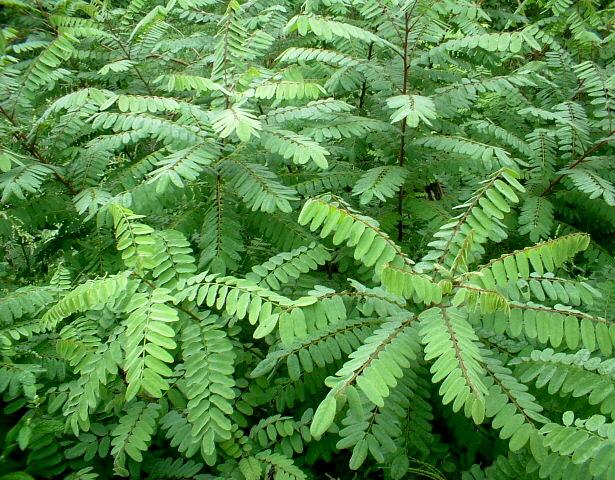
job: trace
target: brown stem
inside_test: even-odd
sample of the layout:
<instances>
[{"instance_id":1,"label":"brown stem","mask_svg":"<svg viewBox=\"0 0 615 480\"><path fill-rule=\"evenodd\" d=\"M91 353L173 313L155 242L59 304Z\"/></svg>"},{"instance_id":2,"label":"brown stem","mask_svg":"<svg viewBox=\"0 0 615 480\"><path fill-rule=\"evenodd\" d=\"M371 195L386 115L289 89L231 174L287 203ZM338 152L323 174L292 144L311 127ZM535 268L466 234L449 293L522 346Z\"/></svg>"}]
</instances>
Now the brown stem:
<instances>
[{"instance_id":1,"label":"brown stem","mask_svg":"<svg viewBox=\"0 0 615 480\"><path fill-rule=\"evenodd\" d=\"M359 103L358 107L359 111L363 110L365 96L366 94L366 89L367 83L365 79L362 84L361 91L359 99ZM371 59L373 50L373 43L372 41L369 45L368 50L367 59L368 63Z\"/></svg>"},{"instance_id":2,"label":"brown stem","mask_svg":"<svg viewBox=\"0 0 615 480\"><path fill-rule=\"evenodd\" d=\"M106 17L105 22L109 30L113 36L115 41L122 51L127 60L132 60L130 53L121 41L118 35L117 35ZM131 69L132 68L135 72L138 77L145 86L147 91L150 96L154 96L154 93L149 83L145 79L136 65L132 65Z\"/></svg>"},{"instance_id":3,"label":"brown stem","mask_svg":"<svg viewBox=\"0 0 615 480\"><path fill-rule=\"evenodd\" d=\"M595 145L584 153L575 161L568 167L569 170L574 168L584 161L584 160L610 141L610 137L615 133L615 129L609 132L606 138ZM550 182L550 183L545 189L540 196L544 196L551 192L556 185L561 182L565 175L561 174Z\"/></svg>"},{"instance_id":4,"label":"brown stem","mask_svg":"<svg viewBox=\"0 0 615 480\"><path fill-rule=\"evenodd\" d=\"M173 307L192 317L192 318L200 323L202 319L198 317L195 313L186 308L183 307L179 304L172 304ZM135 272L131 272L133 276L141 280L153 290L158 288L155 284L144 277Z\"/></svg>"},{"instance_id":5,"label":"brown stem","mask_svg":"<svg viewBox=\"0 0 615 480\"><path fill-rule=\"evenodd\" d=\"M404 96L407 92L408 76L408 51L409 25L410 13L405 13L405 32L403 46L403 70L402 93ZM398 196L398 213L399 217L398 226L398 234L397 238L398 242L403 242L403 208L404 190L403 185L400 188ZM400 167L404 167L405 153L406 118L401 121L400 130L400 145L398 157L398 162Z\"/></svg>"},{"instance_id":6,"label":"brown stem","mask_svg":"<svg viewBox=\"0 0 615 480\"><path fill-rule=\"evenodd\" d=\"M147 91L150 96L154 96L154 92L149 84L142 75L140 71L136 65L135 65L131 68L133 68L138 77L142 82L145 86Z\"/></svg>"},{"instance_id":7,"label":"brown stem","mask_svg":"<svg viewBox=\"0 0 615 480\"><path fill-rule=\"evenodd\" d=\"M188 66L191 64L185 61L177 58L168 58L168 59L159 54L149 54L147 58L154 58L163 60L167 61L171 61L187 67Z\"/></svg>"},{"instance_id":8,"label":"brown stem","mask_svg":"<svg viewBox=\"0 0 615 480\"><path fill-rule=\"evenodd\" d=\"M49 27L49 29L55 33L57 32L57 30L55 26L54 26L52 22L49 14L45 9L43 5L40 0L36 0L36 4L39 11L42 15L44 19L45 24Z\"/></svg>"},{"instance_id":9,"label":"brown stem","mask_svg":"<svg viewBox=\"0 0 615 480\"><path fill-rule=\"evenodd\" d=\"M46 159L36 147L36 146L28 141L27 137L23 132L16 130L13 135L26 151L27 151L40 162L47 165L54 165ZM72 186L69 181L56 171L54 169L53 173L57 180L64 184L71 194L75 195L77 192ZM0 105L0 112L11 124L14 128L18 129L19 126L15 118Z\"/></svg>"},{"instance_id":10,"label":"brown stem","mask_svg":"<svg viewBox=\"0 0 615 480\"><path fill-rule=\"evenodd\" d=\"M26 250L23 238L20 238L20 246L25 260L26 266L26 271L28 276L30 276L31 272L31 268L29 258L29 256Z\"/></svg>"}]
</instances>

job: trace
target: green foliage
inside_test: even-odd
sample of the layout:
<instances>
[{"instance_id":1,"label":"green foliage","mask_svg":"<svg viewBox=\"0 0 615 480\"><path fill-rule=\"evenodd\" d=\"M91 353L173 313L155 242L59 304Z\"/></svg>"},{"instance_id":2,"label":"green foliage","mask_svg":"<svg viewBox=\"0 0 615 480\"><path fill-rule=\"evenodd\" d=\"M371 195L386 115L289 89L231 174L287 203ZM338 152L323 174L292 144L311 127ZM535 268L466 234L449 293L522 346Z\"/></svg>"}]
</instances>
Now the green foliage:
<instances>
[{"instance_id":1,"label":"green foliage","mask_svg":"<svg viewBox=\"0 0 615 480\"><path fill-rule=\"evenodd\" d=\"M192 320L189 326L183 328L182 349L182 356L185 362L185 383L182 387L188 400L186 407L188 421L192 427L191 436L194 443L200 444L201 452L208 463L215 461L216 448L215 440L230 440L232 423L228 417L233 413L233 401L235 397L233 373L233 365L234 359L233 346L223 331L213 325L201 326Z\"/></svg>"},{"instance_id":2,"label":"green foliage","mask_svg":"<svg viewBox=\"0 0 615 480\"><path fill-rule=\"evenodd\" d=\"M113 438L111 442L112 448L111 453L114 458L114 469L117 474L123 476L129 472L125 468L127 457L139 462L143 461L142 453L146 451L156 427L156 421L159 415L160 406L153 403L136 402L128 407L126 413L120 416L118 425L114 428L111 434Z\"/></svg>"},{"instance_id":3,"label":"green foliage","mask_svg":"<svg viewBox=\"0 0 615 480\"><path fill-rule=\"evenodd\" d=\"M173 372L166 364L173 362L173 355L168 351L177 348L174 340L175 334L172 324L178 321L178 315L175 309L165 304L172 300L169 290L160 288L148 293L136 293L132 298L126 309L128 315L125 322L127 340L124 345L125 357L124 368L126 372L127 389L126 394L127 401L135 397L142 388L152 397L159 398L169 389L169 384L165 377L171 377Z\"/></svg>"},{"instance_id":4,"label":"green foliage","mask_svg":"<svg viewBox=\"0 0 615 480\"><path fill-rule=\"evenodd\" d=\"M613 477L615 402L614 327L615 175L613 149L614 36L610 2L559 0L494 1L290 1L120 0L108 2L8 0L0 8L0 404L0 479L66 478L71 479L148 478L264 480L380 478L387 479L604 479Z\"/></svg>"},{"instance_id":5,"label":"green foliage","mask_svg":"<svg viewBox=\"0 0 615 480\"><path fill-rule=\"evenodd\" d=\"M392 198L398 192L404 181L407 175L407 171L399 167L392 166L390 167L377 167L366 171L355 184L353 188L353 195L359 195L361 205L368 204L375 197L384 202L389 198Z\"/></svg>"}]
</instances>

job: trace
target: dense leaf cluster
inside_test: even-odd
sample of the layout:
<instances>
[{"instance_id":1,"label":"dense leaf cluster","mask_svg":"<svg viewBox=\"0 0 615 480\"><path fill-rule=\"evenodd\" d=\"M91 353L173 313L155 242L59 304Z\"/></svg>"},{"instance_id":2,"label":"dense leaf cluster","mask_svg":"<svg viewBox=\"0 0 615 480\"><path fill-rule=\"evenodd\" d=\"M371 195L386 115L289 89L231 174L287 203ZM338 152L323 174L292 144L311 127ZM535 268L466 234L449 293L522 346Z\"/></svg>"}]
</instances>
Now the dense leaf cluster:
<instances>
[{"instance_id":1,"label":"dense leaf cluster","mask_svg":"<svg viewBox=\"0 0 615 480\"><path fill-rule=\"evenodd\" d=\"M229 0L0 0L0 359L0 480L42 478L257 479L364 478L405 479L607 479L615 476L615 234L614 3L595 0L305 0Z\"/></svg>"}]
</instances>

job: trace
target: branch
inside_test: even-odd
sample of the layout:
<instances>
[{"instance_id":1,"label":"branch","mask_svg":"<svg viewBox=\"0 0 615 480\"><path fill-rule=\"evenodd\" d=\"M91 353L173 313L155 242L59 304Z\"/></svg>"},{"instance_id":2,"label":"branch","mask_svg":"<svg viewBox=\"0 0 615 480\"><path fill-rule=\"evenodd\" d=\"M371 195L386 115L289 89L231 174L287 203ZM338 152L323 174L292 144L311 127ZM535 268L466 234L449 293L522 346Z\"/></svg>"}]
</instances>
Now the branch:
<instances>
[{"instance_id":1,"label":"branch","mask_svg":"<svg viewBox=\"0 0 615 480\"><path fill-rule=\"evenodd\" d=\"M172 303L171 306L179 310L188 315L198 322L202 322L202 319L198 317L195 313L186 308L182 307L181 305ZM141 280L152 289L159 288L155 284L144 277L135 272L132 272L131 275Z\"/></svg>"},{"instance_id":2,"label":"branch","mask_svg":"<svg viewBox=\"0 0 615 480\"><path fill-rule=\"evenodd\" d=\"M588 157L594 153L609 142L612 135L615 134L615 130L612 130L607 136L607 137L598 143L581 155L578 159L568 166L568 170L576 168L580 164ZM540 196L544 196L551 192L555 186L561 182L565 175L561 174L553 180L550 183L541 194Z\"/></svg>"},{"instance_id":3,"label":"branch","mask_svg":"<svg viewBox=\"0 0 615 480\"><path fill-rule=\"evenodd\" d=\"M14 117L10 114L0 105L0 112L10 123L17 130L12 133L16 139L22 146L26 150L41 163L54 166L53 164L46 159L40 152L35 145L28 142L27 136L19 130L19 126ZM73 187L68 180L56 171L53 169L53 173L57 180L64 184L71 194L74 195L78 192Z\"/></svg>"},{"instance_id":4,"label":"branch","mask_svg":"<svg viewBox=\"0 0 615 480\"><path fill-rule=\"evenodd\" d=\"M402 93L404 96L407 92L409 66L408 59L408 44L410 28L409 25L410 13L405 13L405 34L403 44L403 68ZM398 196L398 213L399 217L398 224L398 233L397 238L398 242L403 242L403 208L404 190L403 185L401 185ZM400 144L398 156L398 162L400 167L404 167L405 151L405 138L407 119L403 118L400 125Z\"/></svg>"}]
</instances>

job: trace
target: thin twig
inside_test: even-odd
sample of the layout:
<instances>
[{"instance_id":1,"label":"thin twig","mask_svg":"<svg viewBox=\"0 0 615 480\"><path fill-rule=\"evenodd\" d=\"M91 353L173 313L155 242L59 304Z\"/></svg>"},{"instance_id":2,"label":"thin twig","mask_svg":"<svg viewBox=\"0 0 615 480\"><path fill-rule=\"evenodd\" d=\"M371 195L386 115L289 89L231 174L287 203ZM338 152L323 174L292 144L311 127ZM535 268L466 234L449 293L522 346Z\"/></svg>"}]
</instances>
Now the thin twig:
<instances>
[{"instance_id":1,"label":"thin twig","mask_svg":"<svg viewBox=\"0 0 615 480\"><path fill-rule=\"evenodd\" d=\"M615 130L612 130L607 136L607 137L595 145L584 153L575 161L567 167L568 170L576 168L580 164L588 157L590 156L611 140L611 136L615 134ZM561 174L550 182L550 183L541 194L541 196L544 196L551 192L556 185L560 183L565 176L565 174Z\"/></svg>"},{"instance_id":2,"label":"thin twig","mask_svg":"<svg viewBox=\"0 0 615 480\"><path fill-rule=\"evenodd\" d=\"M358 108L361 113L363 109L367 86L367 80L364 80L362 84L361 91L359 99L359 103ZM373 50L373 43L372 41L369 45L367 57L367 58L368 63L371 59Z\"/></svg>"},{"instance_id":3,"label":"thin twig","mask_svg":"<svg viewBox=\"0 0 615 480\"><path fill-rule=\"evenodd\" d=\"M403 47L403 70L402 93L403 95L407 94L408 74L408 42L410 29L409 26L410 12L405 14L405 33ZM398 196L398 213L399 217L398 226L398 234L397 239L399 242L403 241L403 206L404 190L403 185L400 188ZM405 151L405 142L406 124L407 126L406 118L401 120L400 131L400 145L398 157L398 162L400 167L404 167Z\"/></svg>"},{"instance_id":4,"label":"thin twig","mask_svg":"<svg viewBox=\"0 0 615 480\"><path fill-rule=\"evenodd\" d=\"M12 133L16 139L22 146L27 151L40 162L46 165L54 165L46 159L36 147L35 144L29 142L26 135L19 130L19 126L15 118L0 105L0 112L11 124L17 130ZM79 192L72 187L69 181L55 170L52 171L57 180L64 184L71 194L74 195Z\"/></svg>"}]
</instances>

